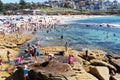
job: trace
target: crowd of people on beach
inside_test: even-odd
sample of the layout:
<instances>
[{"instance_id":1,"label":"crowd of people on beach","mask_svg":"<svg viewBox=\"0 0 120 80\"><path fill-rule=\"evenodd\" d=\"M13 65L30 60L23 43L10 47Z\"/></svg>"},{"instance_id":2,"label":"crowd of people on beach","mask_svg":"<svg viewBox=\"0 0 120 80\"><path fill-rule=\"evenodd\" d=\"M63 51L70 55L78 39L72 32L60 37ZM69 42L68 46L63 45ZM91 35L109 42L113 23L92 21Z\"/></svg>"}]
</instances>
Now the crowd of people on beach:
<instances>
[{"instance_id":1,"label":"crowd of people on beach","mask_svg":"<svg viewBox=\"0 0 120 80\"><path fill-rule=\"evenodd\" d=\"M34 34L34 31L38 30L36 29L41 29L45 28L47 31L48 32L53 28L57 26L55 25L59 23L59 19L56 18L51 16L45 17L47 16L7 16L5 17L6 16L0 18L0 33L4 35L8 33L9 34L13 33L17 33L22 34L20 33L26 32L33 31Z\"/></svg>"}]
</instances>

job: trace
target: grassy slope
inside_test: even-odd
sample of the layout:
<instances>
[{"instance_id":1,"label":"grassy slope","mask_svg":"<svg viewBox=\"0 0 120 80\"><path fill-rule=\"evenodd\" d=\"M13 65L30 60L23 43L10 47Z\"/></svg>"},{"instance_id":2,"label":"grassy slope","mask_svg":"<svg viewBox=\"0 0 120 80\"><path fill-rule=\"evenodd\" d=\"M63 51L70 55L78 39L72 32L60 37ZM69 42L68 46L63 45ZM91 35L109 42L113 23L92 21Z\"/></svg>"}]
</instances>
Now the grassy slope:
<instances>
[{"instance_id":1,"label":"grassy slope","mask_svg":"<svg viewBox=\"0 0 120 80\"><path fill-rule=\"evenodd\" d=\"M79 13L81 11L71 9L69 8L40 8L40 11L47 14L56 14L57 15L59 13L64 14L73 13L76 14L74 13Z\"/></svg>"}]
</instances>

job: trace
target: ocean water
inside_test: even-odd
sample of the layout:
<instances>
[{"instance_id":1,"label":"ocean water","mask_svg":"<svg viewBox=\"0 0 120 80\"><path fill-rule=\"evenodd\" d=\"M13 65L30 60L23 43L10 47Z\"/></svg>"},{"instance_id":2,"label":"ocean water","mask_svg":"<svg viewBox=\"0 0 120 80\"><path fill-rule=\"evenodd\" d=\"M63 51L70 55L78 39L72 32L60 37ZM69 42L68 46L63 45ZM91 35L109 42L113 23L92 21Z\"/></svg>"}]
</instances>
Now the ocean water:
<instances>
[{"instance_id":1,"label":"ocean water","mask_svg":"<svg viewBox=\"0 0 120 80\"><path fill-rule=\"evenodd\" d=\"M119 54L120 52L120 18L119 16L116 16L112 17L107 17L91 18L83 20L77 20L66 22L67 24L62 25L57 27L57 28L52 30L47 33L46 29L38 30L37 33L34 38L31 42L33 44L34 44L36 40L40 40L40 43L42 47L49 46L64 46L66 42L68 42L68 46L72 48L80 51L86 49L84 48L91 49L99 49L104 51L108 53L114 53ZM63 39L61 39L61 37L63 34Z\"/></svg>"}]
</instances>

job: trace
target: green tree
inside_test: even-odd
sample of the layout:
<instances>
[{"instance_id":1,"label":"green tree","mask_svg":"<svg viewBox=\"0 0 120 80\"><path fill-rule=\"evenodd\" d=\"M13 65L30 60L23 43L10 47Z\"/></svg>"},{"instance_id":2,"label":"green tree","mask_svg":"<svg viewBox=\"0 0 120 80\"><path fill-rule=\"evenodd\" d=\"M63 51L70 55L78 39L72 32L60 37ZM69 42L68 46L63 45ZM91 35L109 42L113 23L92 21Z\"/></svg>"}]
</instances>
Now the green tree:
<instances>
[{"instance_id":1,"label":"green tree","mask_svg":"<svg viewBox=\"0 0 120 80\"><path fill-rule=\"evenodd\" d=\"M26 4L25 0L21 0L19 1L20 9L25 9L26 8Z\"/></svg>"},{"instance_id":2,"label":"green tree","mask_svg":"<svg viewBox=\"0 0 120 80\"><path fill-rule=\"evenodd\" d=\"M0 12L4 11L3 10L3 4L1 0L0 1Z\"/></svg>"}]
</instances>

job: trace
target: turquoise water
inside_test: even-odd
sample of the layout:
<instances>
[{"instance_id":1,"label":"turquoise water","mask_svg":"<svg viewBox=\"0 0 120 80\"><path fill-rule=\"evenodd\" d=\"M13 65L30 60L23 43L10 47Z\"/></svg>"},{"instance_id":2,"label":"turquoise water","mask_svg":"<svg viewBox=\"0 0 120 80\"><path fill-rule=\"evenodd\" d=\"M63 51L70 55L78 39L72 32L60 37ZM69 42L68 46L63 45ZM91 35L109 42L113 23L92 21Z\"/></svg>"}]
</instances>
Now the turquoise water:
<instances>
[{"instance_id":1,"label":"turquoise water","mask_svg":"<svg viewBox=\"0 0 120 80\"><path fill-rule=\"evenodd\" d=\"M119 54L120 52L120 29L118 27L120 23L120 17L116 16L118 17L106 17L96 18L92 18L84 20L82 20L70 21L68 25L67 23L65 26L66 27L60 26L56 29L54 29L47 33L45 29L39 30L38 31L34 39L31 43L34 44L36 40L38 40L39 38L42 47L47 46L64 46L66 41L67 43L68 41L68 46L74 49L79 50L83 50L85 48L94 49L98 49L106 51L108 53L115 53ZM102 27L99 25L95 25L98 24L104 24L102 23L107 24L112 24L117 25L117 27L111 27L109 28L105 26L107 25L102 25ZM63 35L63 39L59 38L62 36L60 35ZM87 28L86 24L90 24Z\"/></svg>"},{"instance_id":2,"label":"turquoise water","mask_svg":"<svg viewBox=\"0 0 120 80\"><path fill-rule=\"evenodd\" d=\"M88 23L95 23L99 24L103 23L114 24L120 24L120 16L115 16L113 17L101 17L95 18L91 18L84 20L77 20L72 22L75 22Z\"/></svg>"}]
</instances>

